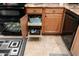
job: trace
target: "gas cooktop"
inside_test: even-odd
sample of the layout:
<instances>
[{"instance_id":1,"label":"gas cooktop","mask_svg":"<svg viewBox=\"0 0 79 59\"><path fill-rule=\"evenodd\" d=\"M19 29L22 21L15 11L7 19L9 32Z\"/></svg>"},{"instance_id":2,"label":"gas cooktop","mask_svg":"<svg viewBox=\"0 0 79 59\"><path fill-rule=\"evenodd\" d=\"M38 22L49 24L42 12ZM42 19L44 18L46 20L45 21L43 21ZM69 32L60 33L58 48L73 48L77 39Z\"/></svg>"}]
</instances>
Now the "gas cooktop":
<instances>
[{"instance_id":1,"label":"gas cooktop","mask_svg":"<svg viewBox=\"0 0 79 59\"><path fill-rule=\"evenodd\" d=\"M26 40L21 38L0 38L0 56L23 56L26 43Z\"/></svg>"}]
</instances>

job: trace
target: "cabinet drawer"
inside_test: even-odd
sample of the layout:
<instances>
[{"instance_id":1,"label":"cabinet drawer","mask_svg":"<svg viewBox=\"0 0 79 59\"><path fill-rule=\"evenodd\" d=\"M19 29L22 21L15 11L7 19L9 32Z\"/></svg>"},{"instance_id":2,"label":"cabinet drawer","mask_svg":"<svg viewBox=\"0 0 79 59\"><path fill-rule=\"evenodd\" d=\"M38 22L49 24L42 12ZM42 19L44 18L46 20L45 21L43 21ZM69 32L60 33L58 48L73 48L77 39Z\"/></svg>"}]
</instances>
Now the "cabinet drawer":
<instances>
[{"instance_id":1,"label":"cabinet drawer","mask_svg":"<svg viewBox=\"0 0 79 59\"><path fill-rule=\"evenodd\" d=\"M61 19L63 17L62 14L45 14L45 18L60 18Z\"/></svg>"},{"instance_id":2,"label":"cabinet drawer","mask_svg":"<svg viewBox=\"0 0 79 59\"><path fill-rule=\"evenodd\" d=\"M42 12L42 8L28 8L26 9L27 13L36 14L41 14Z\"/></svg>"},{"instance_id":3,"label":"cabinet drawer","mask_svg":"<svg viewBox=\"0 0 79 59\"><path fill-rule=\"evenodd\" d=\"M45 13L63 13L64 10L62 9L45 9Z\"/></svg>"}]
</instances>

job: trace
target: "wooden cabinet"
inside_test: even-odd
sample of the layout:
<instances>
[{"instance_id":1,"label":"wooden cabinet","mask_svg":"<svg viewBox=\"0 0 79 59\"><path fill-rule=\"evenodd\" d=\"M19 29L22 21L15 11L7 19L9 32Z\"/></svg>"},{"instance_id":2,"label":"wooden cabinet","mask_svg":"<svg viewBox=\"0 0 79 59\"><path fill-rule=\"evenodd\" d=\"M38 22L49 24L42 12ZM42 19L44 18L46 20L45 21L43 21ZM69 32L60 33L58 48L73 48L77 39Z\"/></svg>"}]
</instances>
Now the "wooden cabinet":
<instances>
[{"instance_id":1,"label":"wooden cabinet","mask_svg":"<svg viewBox=\"0 0 79 59\"><path fill-rule=\"evenodd\" d=\"M21 31L22 33L23 38L27 38L26 37L28 34L28 19L26 14L25 16L23 16L20 20Z\"/></svg>"},{"instance_id":2,"label":"wooden cabinet","mask_svg":"<svg viewBox=\"0 0 79 59\"><path fill-rule=\"evenodd\" d=\"M43 27L42 32L45 33L49 34L60 33L61 31L61 26L62 18L62 14L45 14L43 21Z\"/></svg>"},{"instance_id":3,"label":"wooden cabinet","mask_svg":"<svg viewBox=\"0 0 79 59\"><path fill-rule=\"evenodd\" d=\"M75 15L73 12L70 12L68 9L65 9L64 7L27 7L25 8L25 12L26 12L27 16L22 17L20 21L21 21L21 29L22 29L22 34L24 38L28 33L27 33L28 32L28 24L27 25L29 18L27 18L29 15L41 15L42 16L42 32L43 34L62 34L67 32L67 35L68 33L73 32L73 26L76 27L73 25L73 18L71 18ZM69 14L66 14L66 10ZM72 14L74 14L73 16L71 16ZM71 14L71 15L70 14ZM23 24L22 24L23 23Z\"/></svg>"},{"instance_id":4,"label":"wooden cabinet","mask_svg":"<svg viewBox=\"0 0 79 59\"><path fill-rule=\"evenodd\" d=\"M78 26L76 34L72 45L71 50L72 55L74 55L79 56L79 26Z\"/></svg>"},{"instance_id":5,"label":"wooden cabinet","mask_svg":"<svg viewBox=\"0 0 79 59\"><path fill-rule=\"evenodd\" d=\"M44 8L44 13L42 21L43 22L42 29L42 33L45 34L58 34L62 33L62 29L63 17L64 12L63 14L64 11L64 8L46 8L45 10Z\"/></svg>"}]
</instances>

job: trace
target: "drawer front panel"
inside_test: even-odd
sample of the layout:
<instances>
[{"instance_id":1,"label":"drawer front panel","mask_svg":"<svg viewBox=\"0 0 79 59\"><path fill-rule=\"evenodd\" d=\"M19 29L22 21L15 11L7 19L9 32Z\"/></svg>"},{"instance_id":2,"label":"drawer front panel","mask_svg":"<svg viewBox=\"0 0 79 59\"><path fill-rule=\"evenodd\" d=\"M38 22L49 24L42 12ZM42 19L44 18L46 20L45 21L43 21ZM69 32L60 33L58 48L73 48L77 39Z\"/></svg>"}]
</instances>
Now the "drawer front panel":
<instances>
[{"instance_id":1,"label":"drawer front panel","mask_svg":"<svg viewBox=\"0 0 79 59\"><path fill-rule=\"evenodd\" d=\"M26 11L27 13L36 14L41 14L42 12L42 8L27 8Z\"/></svg>"},{"instance_id":2,"label":"drawer front panel","mask_svg":"<svg viewBox=\"0 0 79 59\"><path fill-rule=\"evenodd\" d=\"M58 18L56 19L60 18L61 19L62 18L62 14L45 14L45 18Z\"/></svg>"},{"instance_id":3,"label":"drawer front panel","mask_svg":"<svg viewBox=\"0 0 79 59\"><path fill-rule=\"evenodd\" d=\"M45 13L63 13L64 10L62 9L45 9Z\"/></svg>"}]
</instances>

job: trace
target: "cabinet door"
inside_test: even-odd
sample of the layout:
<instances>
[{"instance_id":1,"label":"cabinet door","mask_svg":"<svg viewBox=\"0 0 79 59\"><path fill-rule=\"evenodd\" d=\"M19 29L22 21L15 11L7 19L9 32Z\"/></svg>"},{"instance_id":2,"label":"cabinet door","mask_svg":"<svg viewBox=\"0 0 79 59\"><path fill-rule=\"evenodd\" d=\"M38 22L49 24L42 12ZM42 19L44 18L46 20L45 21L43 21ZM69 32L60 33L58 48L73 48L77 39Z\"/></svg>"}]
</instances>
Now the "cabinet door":
<instances>
[{"instance_id":1,"label":"cabinet door","mask_svg":"<svg viewBox=\"0 0 79 59\"><path fill-rule=\"evenodd\" d=\"M45 14L43 21L43 25L42 32L45 33L52 34L56 33L60 33L61 32L61 28L62 18L62 14Z\"/></svg>"},{"instance_id":2,"label":"cabinet door","mask_svg":"<svg viewBox=\"0 0 79 59\"><path fill-rule=\"evenodd\" d=\"M79 56L79 25L74 39L71 49L72 56L73 55Z\"/></svg>"},{"instance_id":3,"label":"cabinet door","mask_svg":"<svg viewBox=\"0 0 79 59\"><path fill-rule=\"evenodd\" d=\"M25 16L23 16L20 20L21 31L22 33L23 38L27 38L26 37L28 34L28 19L26 14Z\"/></svg>"}]
</instances>

